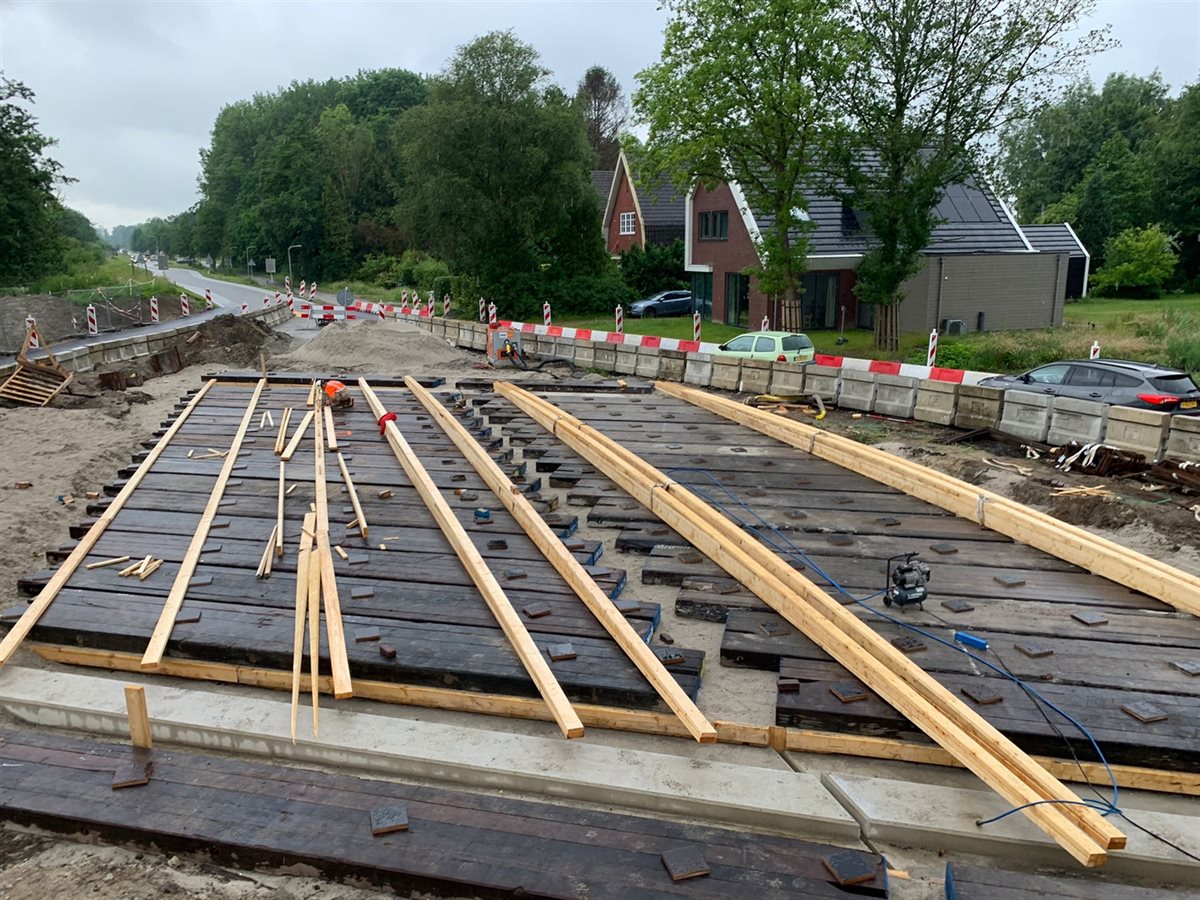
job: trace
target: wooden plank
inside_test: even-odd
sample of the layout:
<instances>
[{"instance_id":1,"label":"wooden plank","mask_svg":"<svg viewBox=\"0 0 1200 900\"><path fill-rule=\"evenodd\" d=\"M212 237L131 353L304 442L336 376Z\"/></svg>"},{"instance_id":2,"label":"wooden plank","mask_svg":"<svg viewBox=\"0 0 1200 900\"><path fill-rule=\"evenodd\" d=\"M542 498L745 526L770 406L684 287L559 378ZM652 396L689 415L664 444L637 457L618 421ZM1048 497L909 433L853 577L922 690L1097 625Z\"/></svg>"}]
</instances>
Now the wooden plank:
<instances>
[{"instance_id":1,"label":"wooden plank","mask_svg":"<svg viewBox=\"0 0 1200 900\"><path fill-rule=\"evenodd\" d=\"M258 384L250 398L240 427L228 450L222 467L192 539L188 552L179 569L165 603L159 622L156 626L144 655L142 664L145 669L154 670L161 660L175 622L175 618L182 603L213 521L217 515L222 496L231 474L266 381L262 380Z\"/></svg>"},{"instance_id":2,"label":"wooden plank","mask_svg":"<svg viewBox=\"0 0 1200 900\"><path fill-rule=\"evenodd\" d=\"M281 455L281 459L285 461L289 461L295 453L309 426L312 422L314 418L314 414L312 410L308 410L303 417L299 425Z\"/></svg>"},{"instance_id":3,"label":"wooden plank","mask_svg":"<svg viewBox=\"0 0 1200 900\"><path fill-rule=\"evenodd\" d=\"M293 649L292 692L292 700L290 724L292 740L295 744L296 739L301 673L303 657L303 643L306 620L308 615L309 576L309 561L312 544L312 532L315 526L315 514L307 513L304 520L304 528L300 539L297 563L297 575L295 595L295 615Z\"/></svg>"},{"instance_id":4,"label":"wooden plank","mask_svg":"<svg viewBox=\"0 0 1200 900\"><path fill-rule=\"evenodd\" d=\"M310 396L315 398L317 416L310 409L305 418L314 420L314 462L316 527L315 532L316 556L320 570L320 592L324 606L329 652L336 698L343 699L353 696L353 688L348 665L341 609L329 535L329 521L323 424L323 417L320 413L322 395L317 391L315 381Z\"/></svg>"},{"instance_id":5,"label":"wooden plank","mask_svg":"<svg viewBox=\"0 0 1200 900\"><path fill-rule=\"evenodd\" d=\"M319 736L319 690L320 630L320 601L321 561L310 547L306 579L310 645L310 684L312 707L312 724L314 736Z\"/></svg>"},{"instance_id":6,"label":"wooden plank","mask_svg":"<svg viewBox=\"0 0 1200 900\"><path fill-rule=\"evenodd\" d=\"M997 494L860 443L796 421L737 404L717 396L675 384L659 381L655 387L662 393L702 407L790 445L901 490L979 524L1075 564L1135 590L1141 591L1192 615L1200 616L1200 578L1189 574Z\"/></svg>"},{"instance_id":7,"label":"wooden plank","mask_svg":"<svg viewBox=\"0 0 1200 900\"><path fill-rule=\"evenodd\" d=\"M785 565L773 552L668 477L555 406L509 383L497 383L496 390L573 448L585 454L591 462L723 568L756 593L957 758L1026 815L1085 866L1103 865L1109 849L1120 849L1125 836L1087 807L1041 803L1047 799L1078 802L1078 798L984 720L800 573Z\"/></svg>"},{"instance_id":8,"label":"wooden plank","mask_svg":"<svg viewBox=\"0 0 1200 900\"><path fill-rule=\"evenodd\" d=\"M716 731L645 642L596 584L526 499L455 418L427 391L409 376L405 382L413 395L443 429L538 548L646 678L699 743L716 742ZM360 379L360 387L369 390L364 379Z\"/></svg>"},{"instance_id":9,"label":"wooden plank","mask_svg":"<svg viewBox=\"0 0 1200 900\"><path fill-rule=\"evenodd\" d=\"M450 509L423 466L393 422L386 422L385 435L402 467L438 522L458 557L481 593L551 711L564 736L570 739L583 736L584 728L541 652L467 533ZM365 379L360 379L359 385L376 420L384 415L385 409Z\"/></svg>"},{"instance_id":10,"label":"wooden plank","mask_svg":"<svg viewBox=\"0 0 1200 900\"><path fill-rule=\"evenodd\" d=\"M326 436L327 448L330 452L334 452L338 450L338 445L331 407L325 405L324 410L324 425Z\"/></svg>"},{"instance_id":11,"label":"wooden plank","mask_svg":"<svg viewBox=\"0 0 1200 900\"><path fill-rule=\"evenodd\" d=\"M340 452L336 452L336 461L354 510L356 526L364 540L368 540L368 524L356 490L343 456ZM329 412L329 407L325 407L325 411Z\"/></svg>"},{"instance_id":12,"label":"wooden plank","mask_svg":"<svg viewBox=\"0 0 1200 900\"><path fill-rule=\"evenodd\" d=\"M113 501L30 605L22 616L0 643L0 666L5 665L57 594L79 567L123 507L195 409L216 382L208 380L179 415L175 422L150 453Z\"/></svg>"},{"instance_id":13,"label":"wooden plank","mask_svg":"<svg viewBox=\"0 0 1200 900\"><path fill-rule=\"evenodd\" d=\"M280 455L283 451L287 434L287 428L293 407L284 407L280 420L279 428L276 439L274 449L275 455Z\"/></svg>"},{"instance_id":14,"label":"wooden plank","mask_svg":"<svg viewBox=\"0 0 1200 900\"><path fill-rule=\"evenodd\" d=\"M286 490L285 461L281 460L279 464L278 504L275 539L275 553L277 557L282 558L284 554L284 513Z\"/></svg>"},{"instance_id":15,"label":"wooden plank","mask_svg":"<svg viewBox=\"0 0 1200 900\"><path fill-rule=\"evenodd\" d=\"M144 687L140 685L127 685L124 689L132 745L137 748L152 749L152 738L147 709Z\"/></svg>"}]
</instances>

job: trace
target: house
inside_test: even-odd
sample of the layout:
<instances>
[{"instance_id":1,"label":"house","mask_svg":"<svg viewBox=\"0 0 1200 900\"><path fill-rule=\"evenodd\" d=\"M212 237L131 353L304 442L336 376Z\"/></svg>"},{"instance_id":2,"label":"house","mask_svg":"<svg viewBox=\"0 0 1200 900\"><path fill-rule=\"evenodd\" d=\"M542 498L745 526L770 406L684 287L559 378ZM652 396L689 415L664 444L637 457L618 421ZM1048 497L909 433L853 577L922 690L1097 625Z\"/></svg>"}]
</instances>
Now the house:
<instances>
[{"instance_id":1,"label":"house","mask_svg":"<svg viewBox=\"0 0 1200 900\"><path fill-rule=\"evenodd\" d=\"M616 256L636 245L643 248L648 244L668 244L685 237L685 216L686 198L678 193L670 182L664 178L648 188L639 188L623 149L619 154L602 221L607 246L611 255Z\"/></svg>"},{"instance_id":2,"label":"house","mask_svg":"<svg viewBox=\"0 0 1200 900\"><path fill-rule=\"evenodd\" d=\"M799 322L794 326L783 320L780 298L768 298L744 270L759 266L759 237L775 221L772 213L751 207L739 185L730 181L709 190L697 184L686 197L685 264L700 311L706 319L757 329L764 315L773 327L816 329L873 327L875 307L859 301L855 293L856 268L873 239L857 213L835 198L808 192L809 244ZM938 330L955 332L1044 327L1061 323L1069 261L1064 253L1037 251L1001 200L983 184L970 180L947 188L935 212L941 223L935 227L922 270L902 286L906 298L900 308L900 329L908 332Z\"/></svg>"},{"instance_id":3,"label":"house","mask_svg":"<svg viewBox=\"0 0 1200 900\"><path fill-rule=\"evenodd\" d=\"M607 203L613 180L614 174L614 170L591 170L590 174L592 186L596 193L599 209L602 213Z\"/></svg>"},{"instance_id":4,"label":"house","mask_svg":"<svg viewBox=\"0 0 1200 900\"><path fill-rule=\"evenodd\" d=\"M1066 255L1069 261L1067 273L1066 294L1067 299L1078 299L1087 296L1087 284L1090 271L1090 255L1069 223L1037 225L1022 225L1021 229L1033 247L1040 252Z\"/></svg>"}]
</instances>

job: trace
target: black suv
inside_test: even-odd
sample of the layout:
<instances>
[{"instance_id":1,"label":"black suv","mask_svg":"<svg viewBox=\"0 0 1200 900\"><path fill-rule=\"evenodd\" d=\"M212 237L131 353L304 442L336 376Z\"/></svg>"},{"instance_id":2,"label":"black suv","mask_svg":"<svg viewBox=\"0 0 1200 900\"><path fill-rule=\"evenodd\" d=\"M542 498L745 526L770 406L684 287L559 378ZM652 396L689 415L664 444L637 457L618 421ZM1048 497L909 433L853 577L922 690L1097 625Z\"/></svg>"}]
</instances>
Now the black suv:
<instances>
[{"instance_id":1,"label":"black suv","mask_svg":"<svg viewBox=\"0 0 1200 900\"><path fill-rule=\"evenodd\" d=\"M1200 415L1200 390L1188 373L1175 369L1134 361L1109 359L1056 361L1016 376L996 376L980 380L980 386L1027 391L1176 414Z\"/></svg>"}]
</instances>

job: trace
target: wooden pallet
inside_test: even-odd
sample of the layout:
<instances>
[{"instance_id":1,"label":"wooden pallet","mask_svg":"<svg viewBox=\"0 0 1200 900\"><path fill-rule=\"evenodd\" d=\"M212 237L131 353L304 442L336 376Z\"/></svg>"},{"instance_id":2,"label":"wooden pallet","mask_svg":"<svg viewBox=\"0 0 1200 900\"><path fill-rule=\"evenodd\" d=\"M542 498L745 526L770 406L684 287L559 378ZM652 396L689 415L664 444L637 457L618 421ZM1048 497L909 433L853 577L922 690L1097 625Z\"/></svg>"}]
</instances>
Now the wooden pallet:
<instances>
[{"instance_id":1,"label":"wooden pallet","mask_svg":"<svg viewBox=\"0 0 1200 900\"><path fill-rule=\"evenodd\" d=\"M31 344L32 333L28 333L17 358L17 369L0 387L0 397L28 405L45 406L71 382L73 375L60 365L47 347L45 359L29 360L27 354Z\"/></svg>"}]
</instances>

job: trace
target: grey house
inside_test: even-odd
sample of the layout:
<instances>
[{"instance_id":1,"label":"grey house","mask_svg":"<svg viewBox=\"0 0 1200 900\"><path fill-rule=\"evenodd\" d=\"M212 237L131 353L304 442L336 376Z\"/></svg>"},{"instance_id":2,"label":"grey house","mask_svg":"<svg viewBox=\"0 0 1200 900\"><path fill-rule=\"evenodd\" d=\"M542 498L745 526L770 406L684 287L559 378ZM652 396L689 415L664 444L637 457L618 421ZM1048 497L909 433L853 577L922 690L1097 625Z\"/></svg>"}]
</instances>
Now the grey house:
<instances>
[{"instance_id":1,"label":"grey house","mask_svg":"<svg viewBox=\"0 0 1200 900\"><path fill-rule=\"evenodd\" d=\"M1090 271L1090 255L1069 223L1022 225L1021 228L1032 246L1039 252L1064 255L1068 258L1066 293L1067 299L1078 299L1087 296L1087 288Z\"/></svg>"}]
</instances>

